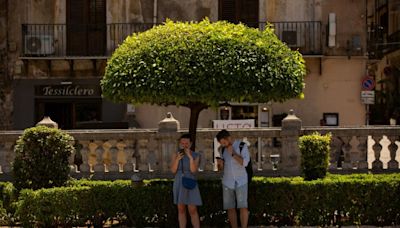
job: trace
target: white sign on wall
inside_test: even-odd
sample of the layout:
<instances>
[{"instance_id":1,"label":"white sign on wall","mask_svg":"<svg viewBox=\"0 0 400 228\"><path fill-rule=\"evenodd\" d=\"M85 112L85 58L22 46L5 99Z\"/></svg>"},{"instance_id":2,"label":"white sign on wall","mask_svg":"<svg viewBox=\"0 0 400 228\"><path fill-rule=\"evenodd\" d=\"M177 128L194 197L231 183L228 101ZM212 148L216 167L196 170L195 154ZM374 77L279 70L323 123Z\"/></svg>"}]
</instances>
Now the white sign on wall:
<instances>
[{"instance_id":1,"label":"white sign on wall","mask_svg":"<svg viewBox=\"0 0 400 228\"><path fill-rule=\"evenodd\" d=\"M375 104L375 91L361 91L361 100L363 104Z\"/></svg>"},{"instance_id":2,"label":"white sign on wall","mask_svg":"<svg viewBox=\"0 0 400 228\"><path fill-rule=\"evenodd\" d=\"M247 128L254 128L255 126L255 120L253 119L245 119L241 120L213 120L213 128L216 129L230 129Z\"/></svg>"}]
</instances>

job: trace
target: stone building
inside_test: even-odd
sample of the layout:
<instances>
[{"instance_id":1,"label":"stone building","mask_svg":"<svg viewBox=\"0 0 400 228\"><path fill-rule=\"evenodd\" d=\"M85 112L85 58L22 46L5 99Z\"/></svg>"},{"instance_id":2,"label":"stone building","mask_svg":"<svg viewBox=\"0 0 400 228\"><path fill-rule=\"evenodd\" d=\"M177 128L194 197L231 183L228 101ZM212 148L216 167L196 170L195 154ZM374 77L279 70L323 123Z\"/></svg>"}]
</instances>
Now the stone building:
<instances>
[{"instance_id":1,"label":"stone building","mask_svg":"<svg viewBox=\"0 0 400 228\"><path fill-rule=\"evenodd\" d=\"M212 120L224 118L239 119L256 119L256 125L263 127L279 125L281 119L289 109L294 109L305 125L363 125L366 121L366 107L360 100L361 82L367 71L367 2L362 0L184 0L28 0L0 0L0 81L1 85L0 98L0 129L22 129L32 126L47 114L64 129L79 128L121 128L132 127L155 128L166 112L171 110L184 128L188 126L190 112L186 108L152 106L147 104L135 106L124 104L114 104L102 98L99 81L104 73L107 59L128 34L149 29L155 24L162 23L167 18L184 21L198 21L207 16L211 21L226 20L236 23L242 22L252 27L263 29L267 21L274 24L277 36L292 48L297 49L304 55L307 67L305 98L301 100L295 99L282 103L252 104L243 103L239 104L233 103L215 110L205 110L200 114L199 127L212 127Z\"/></svg>"},{"instance_id":2,"label":"stone building","mask_svg":"<svg viewBox=\"0 0 400 228\"><path fill-rule=\"evenodd\" d=\"M369 76L377 82L375 87L376 99L375 104L371 106L371 122L374 124L390 124L390 120L393 119L391 124L400 123L400 0L384 0L376 1L369 0L367 8L368 9L369 41L368 50L369 54L368 69Z\"/></svg>"}]
</instances>

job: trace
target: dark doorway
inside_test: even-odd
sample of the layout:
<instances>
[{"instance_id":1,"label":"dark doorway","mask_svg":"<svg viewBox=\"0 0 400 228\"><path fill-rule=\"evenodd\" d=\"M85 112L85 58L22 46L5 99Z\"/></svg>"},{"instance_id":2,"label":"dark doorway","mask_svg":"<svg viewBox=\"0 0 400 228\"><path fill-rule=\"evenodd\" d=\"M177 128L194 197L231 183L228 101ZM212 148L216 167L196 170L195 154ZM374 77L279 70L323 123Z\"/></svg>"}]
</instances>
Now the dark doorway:
<instances>
[{"instance_id":1,"label":"dark doorway","mask_svg":"<svg viewBox=\"0 0 400 228\"><path fill-rule=\"evenodd\" d=\"M41 106L42 116L48 116L59 125L59 128L64 129L71 129L72 127L73 121L70 114L72 113L72 108L73 108L71 103L43 103L39 106Z\"/></svg>"},{"instance_id":2,"label":"dark doorway","mask_svg":"<svg viewBox=\"0 0 400 228\"><path fill-rule=\"evenodd\" d=\"M104 56L106 51L106 0L67 0L67 55L78 56L96 56L94 55Z\"/></svg>"},{"instance_id":3,"label":"dark doorway","mask_svg":"<svg viewBox=\"0 0 400 228\"><path fill-rule=\"evenodd\" d=\"M219 20L225 20L233 23L237 23L241 22L249 26L249 27L253 27L258 28L259 16L259 0L219 0Z\"/></svg>"},{"instance_id":4,"label":"dark doorway","mask_svg":"<svg viewBox=\"0 0 400 228\"><path fill-rule=\"evenodd\" d=\"M37 99L36 102L36 123L40 121L44 116L48 116L54 121L58 123L59 128L64 129L71 129L82 128L82 125L90 123L99 123L102 119L101 110L102 106L101 103L101 99L84 99L73 101L66 99Z\"/></svg>"}]
</instances>

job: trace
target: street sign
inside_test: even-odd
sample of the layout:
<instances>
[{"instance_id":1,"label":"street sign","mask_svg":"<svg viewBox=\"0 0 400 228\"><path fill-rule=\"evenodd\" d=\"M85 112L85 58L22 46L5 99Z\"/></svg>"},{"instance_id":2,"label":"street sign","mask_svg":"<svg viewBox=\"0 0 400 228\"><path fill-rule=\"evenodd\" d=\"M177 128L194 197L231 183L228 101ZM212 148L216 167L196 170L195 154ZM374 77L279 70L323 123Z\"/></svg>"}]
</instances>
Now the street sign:
<instances>
[{"instance_id":1,"label":"street sign","mask_svg":"<svg viewBox=\"0 0 400 228\"><path fill-rule=\"evenodd\" d=\"M374 89L375 85L375 81L372 77L366 76L367 77L363 78L362 83L362 89L365 90L369 91Z\"/></svg>"},{"instance_id":2,"label":"street sign","mask_svg":"<svg viewBox=\"0 0 400 228\"><path fill-rule=\"evenodd\" d=\"M361 100L363 104L375 104L375 91L361 91Z\"/></svg>"}]
</instances>

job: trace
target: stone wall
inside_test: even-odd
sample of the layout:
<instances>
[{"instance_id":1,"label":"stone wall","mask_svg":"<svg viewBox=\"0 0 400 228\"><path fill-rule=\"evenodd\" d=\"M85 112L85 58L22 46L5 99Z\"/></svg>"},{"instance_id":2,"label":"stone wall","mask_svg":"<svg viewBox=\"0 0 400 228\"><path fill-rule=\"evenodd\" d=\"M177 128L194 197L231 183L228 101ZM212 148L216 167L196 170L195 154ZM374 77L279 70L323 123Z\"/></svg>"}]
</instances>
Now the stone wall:
<instances>
[{"instance_id":1,"label":"stone wall","mask_svg":"<svg viewBox=\"0 0 400 228\"><path fill-rule=\"evenodd\" d=\"M247 143L253 163L253 169L256 176L292 176L301 174L300 165L301 156L298 146L298 138L302 135L311 134L315 131L324 134L331 132L332 136L329 172L336 173L399 172L400 153L399 148L400 143L399 139L400 127L366 127L360 128L330 127L303 127L300 119L291 113L288 117L284 119L282 128L230 129L232 136ZM70 157L71 175L77 178L108 179L128 179L134 174L139 175L144 178L172 177L169 167L172 155L178 149L177 138L186 131L179 128L179 123L171 118L167 118L160 122L158 129L123 130L72 130L66 132L73 136L76 150ZM214 147L214 138L219 130L215 129L197 129L196 151L201 155L198 175L208 178L222 175L216 171ZM11 165L15 156L13 150L16 140L23 133L20 131L0 131L0 180L11 180Z\"/></svg>"},{"instance_id":2,"label":"stone wall","mask_svg":"<svg viewBox=\"0 0 400 228\"><path fill-rule=\"evenodd\" d=\"M0 114L0 129L11 129L12 123L12 113L13 109L12 100L12 92L10 82L11 84L10 77L10 73L8 67L9 66L8 59L8 9L7 5L9 1L5 0L0 0Z\"/></svg>"}]
</instances>

